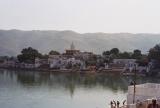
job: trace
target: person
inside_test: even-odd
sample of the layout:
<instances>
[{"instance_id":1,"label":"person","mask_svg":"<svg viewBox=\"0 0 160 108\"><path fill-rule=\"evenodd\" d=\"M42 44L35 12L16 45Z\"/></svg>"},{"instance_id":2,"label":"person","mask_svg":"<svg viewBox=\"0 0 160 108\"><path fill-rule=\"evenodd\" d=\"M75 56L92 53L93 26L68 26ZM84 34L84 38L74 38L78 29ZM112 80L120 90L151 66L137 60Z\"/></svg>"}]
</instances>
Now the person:
<instances>
[{"instance_id":1,"label":"person","mask_svg":"<svg viewBox=\"0 0 160 108\"><path fill-rule=\"evenodd\" d=\"M146 108L160 108L160 107L157 103L156 99L152 99L152 103L148 105L148 107Z\"/></svg>"},{"instance_id":2,"label":"person","mask_svg":"<svg viewBox=\"0 0 160 108\"><path fill-rule=\"evenodd\" d=\"M134 85L134 82L132 81L131 80L130 85Z\"/></svg>"},{"instance_id":3,"label":"person","mask_svg":"<svg viewBox=\"0 0 160 108\"><path fill-rule=\"evenodd\" d=\"M119 108L120 103L121 102L117 101L117 108Z\"/></svg>"},{"instance_id":4,"label":"person","mask_svg":"<svg viewBox=\"0 0 160 108\"><path fill-rule=\"evenodd\" d=\"M115 101L113 99L114 107L115 108L117 107L115 106L117 106Z\"/></svg>"},{"instance_id":5,"label":"person","mask_svg":"<svg viewBox=\"0 0 160 108\"><path fill-rule=\"evenodd\" d=\"M125 105L126 101L125 99L123 102L123 107Z\"/></svg>"},{"instance_id":6,"label":"person","mask_svg":"<svg viewBox=\"0 0 160 108\"><path fill-rule=\"evenodd\" d=\"M112 108L114 108L112 100L110 103L111 107Z\"/></svg>"},{"instance_id":7,"label":"person","mask_svg":"<svg viewBox=\"0 0 160 108\"><path fill-rule=\"evenodd\" d=\"M143 104L138 98L136 102L137 103L136 106L138 108L144 108Z\"/></svg>"},{"instance_id":8,"label":"person","mask_svg":"<svg viewBox=\"0 0 160 108\"><path fill-rule=\"evenodd\" d=\"M136 86L136 82L135 81L131 81L130 84L130 85L134 85L135 84Z\"/></svg>"}]
</instances>

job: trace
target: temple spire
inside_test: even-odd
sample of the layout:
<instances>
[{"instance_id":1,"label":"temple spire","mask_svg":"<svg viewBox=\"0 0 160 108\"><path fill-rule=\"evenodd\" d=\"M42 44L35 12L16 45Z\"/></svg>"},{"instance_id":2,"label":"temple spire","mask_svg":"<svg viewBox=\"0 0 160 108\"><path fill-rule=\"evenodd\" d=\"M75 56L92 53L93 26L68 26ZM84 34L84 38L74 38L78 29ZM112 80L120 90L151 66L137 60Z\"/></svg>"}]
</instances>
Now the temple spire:
<instances>
[{"instance_id":1,"label":"temple spire","mask_svg":"<svg viewBox=\"0 0 160 108\"><path fill-rule=\"evenodd\" d=\"M70 47L71 50L75 50L75 47L73 41Z\"/></svg>"}]
</instances>

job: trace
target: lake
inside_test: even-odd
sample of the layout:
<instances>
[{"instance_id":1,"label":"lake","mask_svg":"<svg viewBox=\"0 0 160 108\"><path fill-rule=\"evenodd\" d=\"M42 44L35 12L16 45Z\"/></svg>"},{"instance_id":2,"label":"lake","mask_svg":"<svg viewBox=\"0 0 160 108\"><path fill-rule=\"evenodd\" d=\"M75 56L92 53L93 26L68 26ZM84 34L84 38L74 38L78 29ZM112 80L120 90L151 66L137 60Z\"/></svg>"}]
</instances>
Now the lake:
<instances>
[{"instance_id":1,"label":"lake","mask_svg":"<svg viewBox=\"0 0 160 108\"><path fill-rule=\"evenodd\" d=\"M23 71L14 71L1 69L0 72L0 107L3 108L109 108L109 104L111 100L117 100L121 102L125 100L126 98L127 92L127 88L130 82L133 78L132 77L113 75L101 74L103 75L91 75L69 74L59 74L43 72ZM160 82L160 79L156 78L137 77L137 83L152 82L156 82L156 83Z\"/></svg>"}]
</instances>

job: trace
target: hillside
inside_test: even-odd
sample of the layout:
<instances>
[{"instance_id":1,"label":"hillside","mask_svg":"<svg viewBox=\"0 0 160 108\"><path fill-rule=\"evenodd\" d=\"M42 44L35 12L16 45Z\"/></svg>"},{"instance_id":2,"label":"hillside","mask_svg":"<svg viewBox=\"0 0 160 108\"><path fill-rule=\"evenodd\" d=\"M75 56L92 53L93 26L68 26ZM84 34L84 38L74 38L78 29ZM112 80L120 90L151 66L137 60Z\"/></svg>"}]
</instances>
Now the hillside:
<instances>
[{"instance_id":1,"label":"hillside","mask_svg":"<svg viewBox=\"0 0 160 108\"><path fill-rule=\"evenodd\" d=\"M73 31L57 31L53 30L43 31L36 30L32 31L12 30L0 30L0 55L7 55L14 56L19 53L23 48L31 46L32 47L37 49L41 52L44 53L48 53L51 49L56 50L62 52L70 46L71 42L75 42L74 43L77 49L79 49L83 51L93 51L94 53L98 53L98 54L105 50L109 50L112 48L116 47L120 49L122 51L131 51L135 49L139 49L143 51L144 52L146 52L152 47L156 44L160 43L160 34L141 34L121 33L90 33L80 34Z\"/></svg>"}]
</instances>

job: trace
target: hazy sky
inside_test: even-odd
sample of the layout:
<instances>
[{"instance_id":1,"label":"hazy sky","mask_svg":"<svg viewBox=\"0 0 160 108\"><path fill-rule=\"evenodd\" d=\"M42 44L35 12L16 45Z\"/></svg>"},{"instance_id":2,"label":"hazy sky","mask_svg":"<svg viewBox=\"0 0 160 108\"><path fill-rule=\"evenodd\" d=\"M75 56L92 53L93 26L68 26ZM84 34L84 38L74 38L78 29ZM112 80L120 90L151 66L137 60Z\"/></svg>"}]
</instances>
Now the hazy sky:
<instances>
[{"instance_id":1,"label":"hazy sky","mask_svg":"<svg viewBox=\"0 0 160 108\"><path fill-rule=\"evenodd\" d=\"M88 32L123 32L140 33L144 32L151 33L160 33L160 0L0 0L0 29L15 29L30 30L34 29L47 30L73 30L81 33Z\"/></svg>"}]
</instances>

